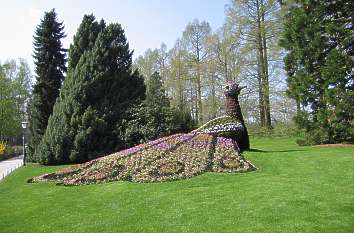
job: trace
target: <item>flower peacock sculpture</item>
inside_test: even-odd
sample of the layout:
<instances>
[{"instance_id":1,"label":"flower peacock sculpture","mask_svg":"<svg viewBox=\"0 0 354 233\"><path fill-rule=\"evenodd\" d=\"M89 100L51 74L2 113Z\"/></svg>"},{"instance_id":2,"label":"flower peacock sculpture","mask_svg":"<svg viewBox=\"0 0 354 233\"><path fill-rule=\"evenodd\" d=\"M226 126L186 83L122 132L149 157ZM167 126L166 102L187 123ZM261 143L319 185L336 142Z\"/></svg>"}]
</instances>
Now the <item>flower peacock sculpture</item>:
<instances>
[{"instance_id":1,"label":"flower peacock sculpture","mask_svg":"<svg viewBox=\"0 0 354 233\"><path fill-rule=\"evenodd\" d=\"M165 181L189 178L208 171L215 172L243 172L255 170L255 166L244 158L242 151L249 149L249 140L247 131L238 100L238 96L243 88L233 81L229 81L225 87L225 95L226 99L225 103L226 115L212 120L192 132L185 134L176 134L138 145L134 147L81 164L68 167L53 173L46 174L32 178L29 182L45 182L50 181L65 185L75 185L107 182L121 180L137 182L154 182Z\"/></svg>"},{"instance_id":2,"label":"flower peacock sculpture","mask_svg":"<svg viewBox=\"0 0 354 233\"><path fill-rule=\"evenodd\" d=\"M228 81L225 86L224 95L225 93L225 105L226 115L212 120L208 122L196 130L196 132L203 133L216 134L216 136L230 138L235 140L236 146L241 152L250 148L248 132L246 127L244 121L242 113L238 99L239 92L246 86L240 86L233 81Z\"/></svg>"}]
</instances>

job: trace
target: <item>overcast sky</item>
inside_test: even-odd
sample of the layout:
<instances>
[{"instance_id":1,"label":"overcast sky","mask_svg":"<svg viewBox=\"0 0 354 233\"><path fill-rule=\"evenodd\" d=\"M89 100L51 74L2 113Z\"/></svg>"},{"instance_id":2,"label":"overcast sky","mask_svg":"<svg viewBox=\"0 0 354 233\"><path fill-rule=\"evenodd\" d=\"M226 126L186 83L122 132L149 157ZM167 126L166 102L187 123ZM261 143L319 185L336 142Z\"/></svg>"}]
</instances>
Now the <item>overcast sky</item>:
<instances>
[{"instance_id":1,"label":"overcast sky","mask_svg":"<svg viewBox=\"0 0 354 233\"><path fill-rule=\"evenodd\" d=\"M214 30L223 24L225 16L224 12L225 6L230 0L50 0L1 0L0 17L1 26L0 41L0 63L8 59L25 58L33 70L33 62L32 58L33 50L33 35L36 25L38 25L45 11L55 8L58 15L59 20L64 22L66 37L63 41L64 47L68 48L84 14L88 14L92 13L98 18L104 18L106 22L117 22L121 24L125 30L130 46L134 51L134 57L141 55L147 48L159 48L162 42L166 43L169 49L172 47L176 39L180 37L186 25L195 18L208 21Z\"/></svg>"}]
</instances>

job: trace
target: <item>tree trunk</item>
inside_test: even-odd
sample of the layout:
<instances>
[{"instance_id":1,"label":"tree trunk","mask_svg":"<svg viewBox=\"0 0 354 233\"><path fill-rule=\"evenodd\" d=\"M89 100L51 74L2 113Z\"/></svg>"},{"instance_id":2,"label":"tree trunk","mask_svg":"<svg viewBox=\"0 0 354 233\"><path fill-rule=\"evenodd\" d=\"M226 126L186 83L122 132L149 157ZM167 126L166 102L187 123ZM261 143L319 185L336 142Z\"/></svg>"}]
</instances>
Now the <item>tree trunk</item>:
<instances>
[{"instance_id":1,"label":"tree trunk","mask_svg":"<svg viewBox=\"0 0 354 233\"><path fill-rule=\"evenodd\" d=\"M258 52L257 57L258 74L259 94L259 105L260 119L261 127L265 127L266 123L265 98L264 93L265 95L265 76L264 55L264 51L263 47L261 18L259 1L258 0L256 1L257 13L257 48Z\"/></svg>"},{"instance_id":2,"label":"tree trunk","mask_svg":"<svg viewBox=\"0 0 354 233\"><path fill-rule=\"evenodd\" d=\"M212 82L211 87L212 103L212 116L211 116L213 120L216 116L217 110L216 95L215 80L214 81L215 76L213 75L211 75Z\"/></svg>"},{"instance_id":3,"label":"tree trunk","mask_svg":"<svg viewBox=\"0 0 354 233\"><path fill-rule=\"evenodd\" d=\"M184 96L182 84L182 79L181 62L180 57L177 64L177 89L178 97L177 104L178 108L183 109L184 109Z\"/></svg>"},{"instance_id":4,"label":"tree trunk","mask_svg":"<svg viewBox=\"0 0 354 233\"><path fill-rule=\"evenodd\" d=\"M262 8L261 17L261 30L263 49L263 67L264 73L263 77L264 77L263 83L264 87L263 86L264 98L264 103L265 121L265 125L268 129L272 128L271 124L270 103L270 96L269 79L268 64L267 45L264 21L265 21L264 16L263 4L263 0L261 0L261 10Z\"/></svg>"},{"instance_id":5,"label":"tree trunk","mask_svg":"<svg viewBox=\"0 0 354 233\"><path fill-rule=\"evenodd\" d=\"M301 107L299 98L297 96L296 101L296 111L297 115L299 115L301 111Z\"/></svg>"},{"instance_id":6,"label":"tree trunk","mask_svg":"<svg viewBox=\"0 0 354 233\"><path fill-rule=\"evenodd\" d=\"M258 62L258 70L259 98L260 118L261 126L271 130L271 128L270 100L269 79L267 49L267 43L265 30L264 26L265 17L263 0L256 0L257 16L257 44L258 54L257 58Z\"/></svg>"},{"instance_id":7,"label":"tree trunk","mask_svg":"<svg viewBox=\"0 0 354 233\"><path fill-rule=\"evenodd\" d=\"M261 75L262 77L261 71L259 66L258 68L258 96L259 94L258 103L259 111L260 121L260 125L261 127L265 127L265 114L263 106L264 105L263 88L262 80Z\"/></svg>"},{"instance_id":8,"label":"tree trunk","mask_svg":"<svg viewBox=\"0 0 354 233\"><path fill-rule=\"evenodd\" d=\"M198 61L197 80L197 103L199 116L198 118L198 122L200 125L203 121L203 115L202 106L201 89L201 79L200 68L200 64Z\"/></svg>"},{"instance_id":9,"label":"tree trunk","mask_svg":"<svg viewBox=\"0 0 354 233\"><path fill-rule=\"evenodd\" d=\"M197 110L198 114L197 118L198 124L202 124L203 120L202 102L201 91L201 80L200 63L201 63L200 52L199 42L197 42L197 62Z\"/></svg>"},{"instance_id":10,"label":"tree trunk","mask_svg":"<svg viewBox=\"0 0 354 233\"><path fill-rule=\"evenodd\" d=\"M199 125L199 114L200 114L198 106L198 93L194 93L193 99L194 99L195 116L195 119Z\"/></svg>"}]
</instances>

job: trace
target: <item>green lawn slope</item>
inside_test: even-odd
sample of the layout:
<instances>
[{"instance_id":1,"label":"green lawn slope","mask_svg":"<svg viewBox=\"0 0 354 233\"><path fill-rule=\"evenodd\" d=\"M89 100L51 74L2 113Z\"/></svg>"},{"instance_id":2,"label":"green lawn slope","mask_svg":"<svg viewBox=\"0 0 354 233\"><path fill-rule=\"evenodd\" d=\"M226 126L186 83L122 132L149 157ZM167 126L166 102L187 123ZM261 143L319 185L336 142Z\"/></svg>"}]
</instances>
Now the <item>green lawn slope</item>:
<instances>
[{"instance_id":1,"label":"green lawn slope","mask_svg":"<svg viewBox=\"0 0 354 233\"><path fill-rule=\"evenodd\" d=\"M104 184L66 187L48 183L25 183L30 177L55 171L62 167L51 167L32 165L19 169L0 182L0 232L206 232L345 232L354 232L354 147L298 147L293 138L251 138L252 150L245 153L246 157L258 167L257 171L246 173L206 173L190 179L170 182L152 183L114 182Z\"/></svg>"}]
</instances>

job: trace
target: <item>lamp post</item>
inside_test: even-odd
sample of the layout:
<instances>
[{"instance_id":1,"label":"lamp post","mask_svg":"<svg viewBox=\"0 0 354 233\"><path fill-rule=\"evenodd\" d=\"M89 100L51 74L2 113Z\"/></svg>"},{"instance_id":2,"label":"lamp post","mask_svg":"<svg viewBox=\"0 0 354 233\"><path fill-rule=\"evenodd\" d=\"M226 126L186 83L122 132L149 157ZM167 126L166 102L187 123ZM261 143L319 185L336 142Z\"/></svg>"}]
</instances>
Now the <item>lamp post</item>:
<instances>
[{"instance_id":1,"label":"lamp post","mask_svg":"<svg viewBox=\"0 0 354 233\"><path fill-rule=\"evenodd\" d=\"M28 125L28 122L25 121L21 122L21 123L23 130L23 164L25 167L26 163L26 156L25 141L25 137L26 129Z\"/></svg>"}]
</instances>

